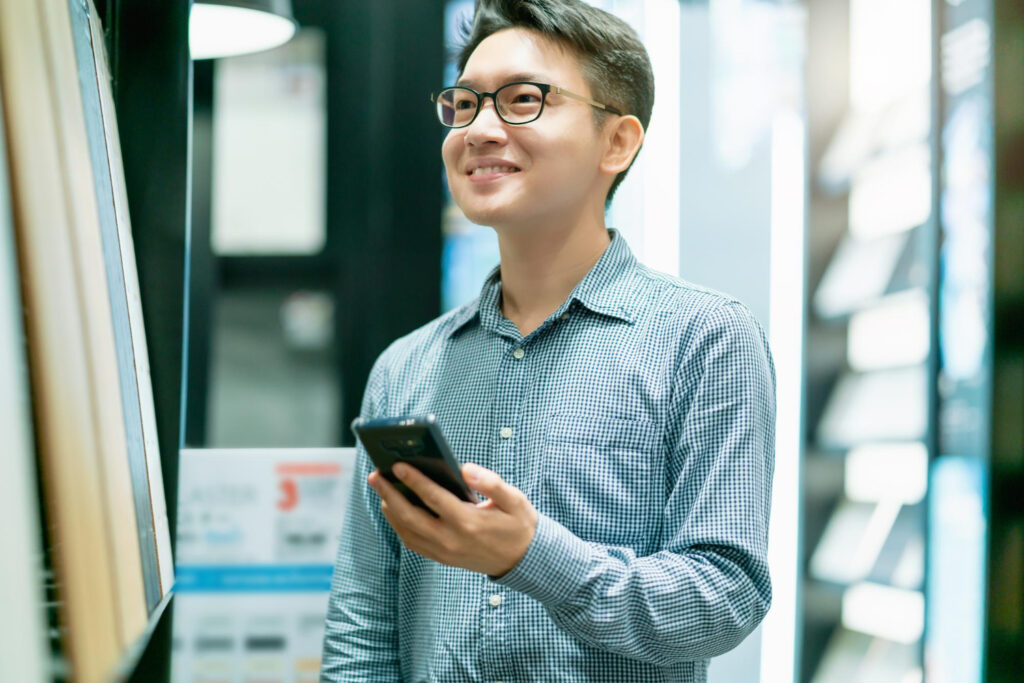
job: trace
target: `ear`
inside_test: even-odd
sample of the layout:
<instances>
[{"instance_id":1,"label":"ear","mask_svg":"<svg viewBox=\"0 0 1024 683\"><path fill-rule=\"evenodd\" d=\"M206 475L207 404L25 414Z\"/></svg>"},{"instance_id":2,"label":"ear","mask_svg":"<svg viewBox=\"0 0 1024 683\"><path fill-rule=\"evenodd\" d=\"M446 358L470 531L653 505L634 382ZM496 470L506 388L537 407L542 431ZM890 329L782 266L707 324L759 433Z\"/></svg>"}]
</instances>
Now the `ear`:
<instances>
[{"instance_id":1,"label":"ear","mask_svg":"<svg viewBox=\"0 0 1024 683\"><path fill-rule=\"evenodd\" d=\"M611 117L607 122L603 132L604 150L600 165L600 170L610 175L616 175L629 167L643 142L645 135L642 125L636 116L629 115Z\"/></svg>"}]
</instances>

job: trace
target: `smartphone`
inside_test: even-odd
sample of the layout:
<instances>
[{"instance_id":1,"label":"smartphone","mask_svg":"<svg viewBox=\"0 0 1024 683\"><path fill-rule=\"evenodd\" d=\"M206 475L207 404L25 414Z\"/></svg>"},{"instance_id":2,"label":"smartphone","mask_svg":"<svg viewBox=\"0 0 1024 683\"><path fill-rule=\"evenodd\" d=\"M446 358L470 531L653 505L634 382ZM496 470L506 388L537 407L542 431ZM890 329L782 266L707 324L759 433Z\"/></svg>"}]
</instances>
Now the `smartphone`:
<instances>
[{"instance_id":1,"label":"smartphone","mask_svg":"<svg viewBox=\"0 0 1024 683\"><path fill-rule=\"evenodd\" d=\"M434 514L418 496L393 475L392 466L399 462L405 462L418 470L462 500L475 503L480 501L463 479L460 467L442 434L435 415L429 414L424 416L371 419L358 418L351 423L353 431L366 450L371 460L382 475L411 502Z\"/></svg>"}]
</instances>

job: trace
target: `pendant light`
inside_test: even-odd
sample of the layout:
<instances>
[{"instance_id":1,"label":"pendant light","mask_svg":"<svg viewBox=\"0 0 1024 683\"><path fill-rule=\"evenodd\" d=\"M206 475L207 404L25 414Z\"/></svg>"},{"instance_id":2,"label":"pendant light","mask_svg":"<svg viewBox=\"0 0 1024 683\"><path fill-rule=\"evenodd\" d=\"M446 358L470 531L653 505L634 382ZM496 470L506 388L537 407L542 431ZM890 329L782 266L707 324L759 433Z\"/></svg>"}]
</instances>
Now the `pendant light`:
<instances>
[{"instance_id":1,"label":"pendant light","mask_svg":"<svg viewBox=\"0 0 1024 683\"><path fill-rule=\"evenodd\" d=\"M196 0L191 10L189 32L191 54L194 60L224 57L263 51L284 44L294 35L297 25L293 17L290 0Z\"/></svg>"}]
</instances>

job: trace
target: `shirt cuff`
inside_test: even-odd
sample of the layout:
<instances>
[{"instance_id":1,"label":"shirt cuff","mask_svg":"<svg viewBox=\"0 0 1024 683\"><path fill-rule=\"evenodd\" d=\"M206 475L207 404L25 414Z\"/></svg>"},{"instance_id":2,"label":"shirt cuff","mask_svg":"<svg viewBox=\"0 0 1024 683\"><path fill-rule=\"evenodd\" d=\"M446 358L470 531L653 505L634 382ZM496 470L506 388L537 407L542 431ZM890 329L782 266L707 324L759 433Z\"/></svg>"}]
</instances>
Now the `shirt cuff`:
<instances>
[{"instance_id":1,"label":"shirt cuff","mask_svg":"<svg viewBox=\"0 0 1024 683\"><path fill-rule=\"evenodd\" d=\"M539 514L535 534L523 557L516 566L499 578L489 577L491 581L527 595L552 608L571 600L586 582L591 559L592 549L588 544L558 522L543 514Z\"/></svg>"}]
</instances>

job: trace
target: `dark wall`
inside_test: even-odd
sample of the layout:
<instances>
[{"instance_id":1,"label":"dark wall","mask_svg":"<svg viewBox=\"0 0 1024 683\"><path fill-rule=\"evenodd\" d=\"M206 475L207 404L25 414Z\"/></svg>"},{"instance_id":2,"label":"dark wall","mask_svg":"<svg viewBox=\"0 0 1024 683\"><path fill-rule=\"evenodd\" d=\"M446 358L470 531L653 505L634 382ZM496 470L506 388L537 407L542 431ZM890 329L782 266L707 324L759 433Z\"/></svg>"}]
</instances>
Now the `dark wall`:
<instances>
[{"instance_id":1,"label":"dark wall","mask_svg":"<svg viewBox=\"0 0 1024 683\"><path fill-rule=\"evenodd\" d=\"M441 184L440 131L427 96L443 77L443 1L401 2L360 1L335 4L342 9L330 17L328 48L328 153L328 218L337 256L333 275L338 296L336 335L342 381L341 421L345 444L353 443L347 426L358 414L364 386L373 361L389 342L440 315L442 188Z\"/></svg>"},{"instance_id":2,"label":"dark wall","mask_svg":"<svg viewBox=\"0 0 1024 683\"><path fill-rule=\"evenodd\" d=\"M132 230L138 270L166 492L169 504L176 500L177 454L180 441L186 263L190 224L191 144L190 133L192 66L187 47L189 2L170 0L107 0L99 10L106 30ZM167 505L174 540L175 505Z\"/></svg>"},{"instance_id":3,"label":"dark wall","mask_svg":"<svg viewBox=\"0 0 1024 683\"><path fill-rule=\"evenodd\" d=\"M440 148L442 136L428 97L443 77L443 0L408 2L292 0L299 25L323 29L326 39L327 94L326 245L321 254L302 256L213 257L209 244L210 172L214 99L210 64L196 63L194 230L192 265L193 300L186 438L188 445L204 445L209 374L210 308L218 291L253 289L309 289L332 292L335 304L335 370L340 378L339 445L352 445L352 435L347 426L358 413L365 383L374 360L387 344L440 314L442 190Z\"/></svg>"},{"instance_id":4,"label":"dark wall","mask_svg":"<svg viewBox=\"0 0 1024 683\"><path fill-rule=\"evenodd\" d=\"M139 280L172 545L175 541L178 458L181 429L183 350L188 239L190 228L191 143L190 134L192 66L188 51L188 19L191 2L179 0L103 0L96 4L106 35ZM128 680L169 681L172 608L154 615L144 651Z\"/></svg>"},{"instance_id":5,"label":"dark wall","mask_svg":"<svg viewBox=\"0 0 1024 683\"><path fill-rule=\"evenodd\" d=\"M1024 2L995 0L991 3L993 35L994 158L993 315L993 356L991 402L991 497L989 549L987 643L986 658L988 665L986 681L1019 680L1024 667L1024 497L1020 494L1024 483L1024 159L1020 151L1024 150Z\"/></svg>"}]
</instances>

